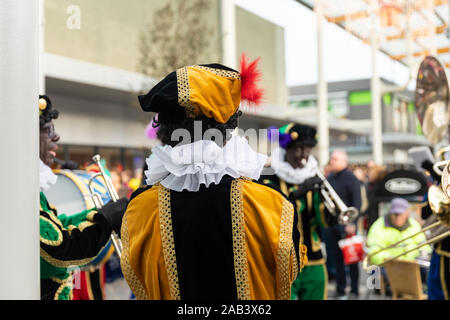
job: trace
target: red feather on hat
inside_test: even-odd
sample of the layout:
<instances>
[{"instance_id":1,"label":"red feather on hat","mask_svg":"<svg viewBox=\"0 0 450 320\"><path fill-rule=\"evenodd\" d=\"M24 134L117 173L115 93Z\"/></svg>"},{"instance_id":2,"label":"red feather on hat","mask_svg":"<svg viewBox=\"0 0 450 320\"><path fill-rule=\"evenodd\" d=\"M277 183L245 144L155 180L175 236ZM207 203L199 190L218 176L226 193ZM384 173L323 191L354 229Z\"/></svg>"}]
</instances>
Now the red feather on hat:
<instances>
[{"instance_id":1,"label":"red feather on hat","mask_svg":"<svg viewBox=\"0 0 450 320\"><path fill-rule=\"evenodd\" d=\"M257 65L260 59L258 58L252 62L248 64L247 58L243 52L240 63L241 87L241 99L246 101L252 105L258 105L262 102L263 96L263 90L257 86L257 82L261 79L261 71L257 69Z\"/></svg>"}]
</instances>

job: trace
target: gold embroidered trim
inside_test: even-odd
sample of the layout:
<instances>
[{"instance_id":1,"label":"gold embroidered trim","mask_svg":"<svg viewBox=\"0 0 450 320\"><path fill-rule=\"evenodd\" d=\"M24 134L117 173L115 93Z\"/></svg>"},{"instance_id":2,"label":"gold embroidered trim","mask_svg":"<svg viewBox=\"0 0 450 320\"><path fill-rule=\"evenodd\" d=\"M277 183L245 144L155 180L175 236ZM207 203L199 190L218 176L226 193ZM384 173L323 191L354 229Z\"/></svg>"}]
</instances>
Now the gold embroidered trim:
<instances>
[{"instance_id":1,"label":"gold embroidered trim","mask_svg":"<svg viewBox=\"0 0 450 320\"><path fill-rule=\"evenodd\" d=\"M61 284L67 281L68 278L72 276L71 275L70 273L67 273L65 277L66 278L61 279L61 278L54 277L50 277L49 279L57 283Z\"/></svg>"},{"instance_id":2,"label":"gold embroidered trim","mask_svg":"<svg viewBox=\"0 0 450 320\"><path fill-rule=\"evenodd\" d=\"M95 210L93 210L91 211L86 215L86 219L90 221L94 221L94 219L95 215L99 212Z\"/></svg>"},{"instance_id":3,"label":"gold embroidered trim","mask_svg":"<svg viewBox=\"0 0 450 320\"><path fill-rule=\"evenodd\" d=\"M290 268L292 241L293 211L293 205L287 200L283 198L280 226L280 234L277 255L277 270L278 278L277 299L282 300L290 300L291 289Z\"/></svg>"},{"instance_id":4,"label":"gold embroidered trim","mask_svg":"<svg viewBox=\"0 0 450 320\"><path fill-rule=\"evenodd\" d=\"M170 200L170 190L160 185L158 194L159 210L160 230L164 259L169 283L170 293L173 300L180 300L180 295L178 275L174 240L173 233Z\"/></svg>"},{"instance_id":5,"label":"gold embroidered trim","mask_svg":"<svg viewBox=\"0 0 450 320\"><path fill-rule=\"evenodd\" d=\"M66 287L70 289L69 294L68 300L72 300L73 296L73 281L72 276L68 276L66 279L62 280L55 278L50 278L51 280L61 284L56 291L54 296L54 300L60 300L59 297L60 295ZM57 280L59 281L54 281Z\"/></svg>"},{"instance_id":6,"label":"gold embroidered trim","mask_svg":"<svg viewBox=\"0 0 450 320\"><path fill-rule=\"evenodd\" d=\"M295 252L295 248L293 243L292 241L291 251L290 255L292 260L293 268L292 266L291 279L293 281L297 278L299 271L299 267L297 259L297 255ZM299 254L300 264L302 263L302 258L301 260L300 252Z\"/></svg>"},{"instance_id":7,"label":"gold embroidered trim","mask_svg":"<svg viewBox=\"0 0 450 320\"><path fill-rule=\"evenodd\" d=\"M77 229L81 231L81 232L86 228L94 225L94 223L90 221L83 221L78 226L72 225L70 225L66 228L70 236L71 235L73 230Z\"/></svg>"},{"instance_id":8,"label":"gold embroidered trim","mask_svg":"<svg viewBox=\"0 0 450 320\"><path fill-rule=\"evenodd\" d=\"M226 70L213 68L204 66L196 65L195 64L194 68L202 69L213 73L216 75L224 77L226 77L241 80L241 76L240 73L233 71Z\"/></svg>"},{"instance_id":9,"label":"gold embroidered trim","mask_svg":"<svg viewBox=\"0 0 450 320\"><path fill-rule=\"evenodd\" d=\"M194 118L199 115L199 111L195 109L190 100L190 89L188 72L188 68L196 68L208 71L215 74L215 75L241 80L241 76L238 72L226 70L212 68L204 66L195 65L193 66L187 66L176 70L178 99L178 104L184 108L185 108L186 116L189 118Z\"/></svg>"},{"instance_id":10,"label":"gold embroidered trim","mask_svg":"<svg viewBox=\"0 0 450 320\"><path fill-rule=\"evenodd\" d=\"M243 185L243 179L236 179L232 181L230 198L231 202L232 233L235 276L237 292L237 300L251 300L247 261L245 235L244 214L242 193Z\"/></svg>"},{"instance_id":11,"label":"gold embroidered trim","mask_svg":"<svg viewBox=\"0 0 450 320\"><path fill-rule=\"evenodd\" d=\"M311 248L312 252L316 252L321 250L321 241L319 235L316 230L316 229L315 225L314 227L310 227L310 234ZM314 237L314 233L316 234L317 238L316 240Z\"/></svg>"},{"instance_id":12,"label":"gold embroidered trim","mask_svg":"<svg viewBox=\"0 0 450 320\"><path fill-rule=\"evenodd\" d=\"M40 248L40 256L50 264L54 266L62 268L66 268L74 266L81 266L87 264L97 257L95 256L78 260L60 260L53 257L49 254L42 248ZM98 251L100 252L103 250L105 246Z\"/></svg>"},{"instance_id":13,"label":"gold embroidered trim","mask_svg":"<svg viewBox=\"0 0 450 320\"><path fill-rule=\"evenodd\" d=\"M185 108L186 116L189 118L195 118L198 114L194 108L190 101L190 90L188 74L188 67L184 67L176 70L177 81L178 103L181 106Z\"/></svg>"},{"instance_id":14,"label":"gold embroidered trim","mask_svg":"<svg viewBox=\"0 0 450 320\"><path fill-rule=\"evenodd\" d=\"M303 224L301 211L302 207L302 204L300 200L295 200L298 210L297 214L298 220L297 224L297 228L300 234L300 244L303 244L304 242L304 237Z\"/></svg>"},{"instance_id":15,"label":"gold embroidered trim","mask_svg":"<svg viewBox=\"0 0 450 320\"><path fill-rule=\"evenodd\" d=\"M325 279L324 284L324 295L323 300L327 300L328 286L328 272L325 263L325 261L322 265L322 267L324 274Z\"/></svg>"},{"instance_id":16,"label":"gold embroidered trim","mask_svg":"<svg viewBox=\"0 0 450 320\"><path fill-rule=\"evenodd\" d=\"M328 227L328 225L325 218L325 207L324 203L320 203L319 205L319 209L322 225L323 223L323 227Z\"/></svg>"},{"instance_id":17,"label":"gold embroidered trim","mask_svg":"<svg viewBox=\"0 0 450 320\"><path fill-rule=\"evenodd\" d=\"M40 236L40 242L50 246L58 246L62 243L63 239L63 236L61 231L52 219L47 218L41 215L40 214L40 219L50 224L50 225L56 233L57 233L58 237L56 240L52 240L44 238L41 234Z\"/></svg>"},{"instance_id":18,"label":"gold embroidered trim","mask_svg":"<svg viewBox=\"0 0 450 320\"><path fill-rule=\"evenodd\" d=\"M300 244L299 252L300 258L300 273L301 271L305 265L309 265L309 261L307 255L307 246L303 244Z\"/></svg>"},{"instance_id":19,"label":"gold embroidered trim","mask_svg":"<svg viewBox=\"0 0 450 320\"><path fill-rule=\"evenodd\" d=\"M69 236L72 235L72 231L75 229L77 229L77 227L73 225L69 225L67 228L67 233L68 231Z\"/></svg>"},{"instance_id":20,"label":"gold embroidered trim","mask_svg":"<svg viewBox=\"0 0 450 320\"><path fill-rule=\"evenodd\" d=\"M43 211L48 214L50 219L55 223L61 227L63 230L64 228L64 227L60 219L51 211Z\"/></svg>"},{"instance_id":21,"label":"gold embroidered trim","mask_svg":"<svg viewBox=\"0 0 450 320\"><path fill-rule=\"evenodd\" d=\"M78 224L77 228L81 231L85 230L84 229L94 225L96 224L90 221L84 221L79 224Z\"/></svg>"},{"instance_id":22,"label":"gold embroidered trim","mask_svg":"<svg viewBox=\"0 0 450 320\"><path fill-rule=\"evenodd\" d=\"M129 253L129 237L128 228L127 215L126 212L122 220L121 231L121 237L123 248L120 263L122 271L127 282L134 294L138 300L148 300L147 292L139 279L132 268L130 264Z\"/></svg>"}]
</instances>

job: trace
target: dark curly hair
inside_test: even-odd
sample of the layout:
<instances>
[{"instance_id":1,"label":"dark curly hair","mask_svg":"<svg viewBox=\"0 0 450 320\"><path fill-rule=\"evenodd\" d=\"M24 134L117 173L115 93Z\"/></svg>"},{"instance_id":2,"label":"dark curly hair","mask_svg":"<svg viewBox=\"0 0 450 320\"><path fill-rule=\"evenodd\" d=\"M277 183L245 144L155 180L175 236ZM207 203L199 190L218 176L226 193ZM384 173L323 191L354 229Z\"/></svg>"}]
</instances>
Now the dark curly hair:
<instances>
[{"instance_id":1,"label":"dark curly hair","mask_svg":"<svg viewBox=\"0 0 450 320\"><path fill-rule=\"evenodd\" d=\"M160 139L163 144L172 146L173 147L179 143L193 143L196 138L194 134L195 122L201 122L202 135L201 140L208 129L216 129L223 136L223 141L215 141L213 134L211 140L216 142L219 146L223 146L227 140L231 139L230 132L238 126L238 120L242 113L239 109L236 113L234 113L226 123L220 123L214 120L214 118L209 118L203 115L199 116L194 119L184 118L180 123L171 123L159 122L154 116L153 121L153 127L159 127L157 134L158 139ZM173 140L173 132L178 129L184 129L188 131L192 141L187 141Z\"/></svg>"},{"instance_id":2,"label":"dark curly hair","mask_svg":"<svg viewBox=\"0 0 450 320\"><path fill-rule=\"evenodd\" d=\"M48 96L44 95L39 95L39 99L42 99L46 100L47 106L45 109L40 112L39 120L40 128L42 128L46 123L50 122L54 119L57 119L59 115L59 111L52 108L52 104L51 101Z\"/></svg>"}]
</instances>

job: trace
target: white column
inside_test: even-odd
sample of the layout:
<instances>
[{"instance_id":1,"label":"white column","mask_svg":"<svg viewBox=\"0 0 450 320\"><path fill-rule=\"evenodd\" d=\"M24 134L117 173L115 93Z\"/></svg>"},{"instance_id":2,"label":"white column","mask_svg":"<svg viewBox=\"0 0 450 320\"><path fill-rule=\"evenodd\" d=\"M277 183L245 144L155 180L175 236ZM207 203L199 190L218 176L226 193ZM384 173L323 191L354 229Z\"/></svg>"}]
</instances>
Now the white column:
<instances>
[{"instance_id":1,"label":"white column","mask_svg":"<svg viewBox=\"0 0 450 320\"><path fill-rule=\"evenodd\" d=\"M40 299L39 211L38 153L39 148L38 93L38 2L26 0L0 0L0 147L2 151L0 159L0 229L0 299Z\"/></svg>"},{"instance_id":2,"label":"white column","mask_svg":"<svg viewBox=\"0 0 450 320\"><path fill-rule=\"evenodd\" d=\"M320 167L324 167L328 163L329 157L329 136L328 113L328 104L327 85L324 73L324 62L323 53L324 49L323 44L323 29L324 25L323 22L324 18L323 9L323 4L321 0L317 0L316 3L315 9L317 20L317 44L318 66L317 100L318 136L318 158Z\"/></svg>"},{"instance_id":3,"label":"white column","mask_svg":"<svg viewBox=\"0 0 450 320\"><path fill-rule=\"evenodd\" d=\"M220 0L220 22L222 42L222 63L226 66L236 69L237 68L236 49L236 29L235 6L233 0Z\"/></svg>"},{"instance_id":4,"label":"white column","mask_svg":"<svg viewBox=\"0 0 450 320\"><path fill-rule=\"evenodd\" d=\"M376 5L374 0L372 4L373 8L372 13L371 38L372 73L371 84L371 106L372 128L372 137L373 159L375 163L381 165L383 162L382 137L381 96L381 86L377 68L377 55L379 47L379 38L377 25L378 21L375 8Z\"/></svg>"},{"instance_id":5,"label":"white column","mask_svg":"<svg viewBox=\"0 0 450 320\"><path fill-rule=\"evenodd\" d=\"M45 0L39 0L39 94L46 94L45 75L44 61L45 45Z\"/></svg>"}]
</instances>

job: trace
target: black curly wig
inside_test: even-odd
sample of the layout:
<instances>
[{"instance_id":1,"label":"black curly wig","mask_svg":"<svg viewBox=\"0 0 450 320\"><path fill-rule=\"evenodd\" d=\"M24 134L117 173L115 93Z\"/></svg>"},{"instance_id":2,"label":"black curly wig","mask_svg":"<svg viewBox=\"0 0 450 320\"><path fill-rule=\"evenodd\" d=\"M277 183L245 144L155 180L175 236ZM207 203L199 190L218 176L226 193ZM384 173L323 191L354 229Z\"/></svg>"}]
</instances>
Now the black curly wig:
<instances>
[{"instance_id":1,"label":"black curly wig","mask_svg":"<svg viewBox=\"0 0 450 320\"><path fill-rule=\"evenodd\" d=\"M43 98L46 102L46 106L44 110L40 110L39 123L41 129L47 123L52 121L53 119L57 119L59 115L59 111L52 108L52 104L51 101L48 96L44 95L39 95L39 100Z\"/></svg>"},{"instance_id":2,"label":"black curly wig","mask_svg":"<svg viewBox=\"0 0 450 320\"><path fill-rule=\"evenodd\" d=\"M177 123L158 122L156 118L153 119L153 127L159 127L157 134L158 139L160 139L163 144L172 146L173 147L179 143L189 143L194 142L195 136L194 134L195 122L201 122L202 134L202 138L207 130L212 129L216 129L223 136L223 141L215 141L212 135L211 140L216 142L219 146L223 146L231 137L231 131L235 129L238 125L238 118L242 115L242 111L238 110L235 114L234 113L226 123L220 123L211 118L202 115L193 119L186 118ZM181 141L173 139L173 132L178 129L184 129L188 131L192 141Z\"/></svg>"}]
</instances>

